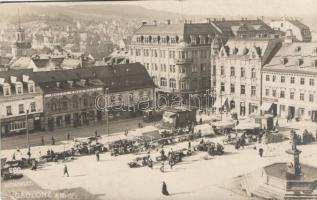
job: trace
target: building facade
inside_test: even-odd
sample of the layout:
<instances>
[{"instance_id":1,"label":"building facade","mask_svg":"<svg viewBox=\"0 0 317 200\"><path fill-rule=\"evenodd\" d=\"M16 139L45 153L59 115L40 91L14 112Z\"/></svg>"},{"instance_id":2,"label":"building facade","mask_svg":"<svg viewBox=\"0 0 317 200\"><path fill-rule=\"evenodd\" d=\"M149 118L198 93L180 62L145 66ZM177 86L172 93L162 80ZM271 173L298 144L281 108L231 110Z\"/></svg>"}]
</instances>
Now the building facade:
<instances>
[{"instance_id":1,"label":"building facade","mask_svg":"<svg viewBox=\"0 0 317 200\"><path fill-rule=\"evenodd\" d=\"M199 94L203 93L210 88L210 45L214 37L221 34L210 22L206 23L194 23L188 22L177 24L173 24L169 19L165 24L154 21L153 24L149 24L143 23L141 27L134 33L129 50L129 59L131 63L139 62L145 66L149 74L152 78L160 93L177 94L185 95L188 94Z\"/></svg>"},{"instance_id":2,"label":"building facade","mask_svg":"<svg viewBox=\"0 0 317 200\"><path fill-rule=\"evenodd\" d=\"M288 19L284 17L280 20L275 20L270 23L270 25L274 30L278 31L282 31L284 34L285 35L287 31L291 30L297 40L303 42L311 42L312 38L312 35L309 27L298 20L294 19Z\"/></svg>"},{"instance_id":3,"label":"building facade","mask_svg":"<svg viewBox=\"0 0 317 200\"><path fill-rule=\"evenodd\" d=\"M306 43L294 42L291 40L286 40L275 56L264 66L262 74L263 78L263 109L267 112L276 112L278 117L290 120L294 119L299 120L310 120L317 121L317 86L316 88L317 80L317 43Z\"/></svg>"},{"instance_id":4,"label":"building facade","mask_svg":"<svg viewBox=\"0 0 317 200\"><path fill-rule=\"evenodd\" d=\"M6 136L22 132L26 132L27 127L31 131L37 131L41 130L41 119L43 112L43 95L42 91L38 85L34 81L32 77L32 70L11 70L6 72L0 72L0 86L1 84L0 109L1 135Z\"/></svg>"},{"instance_id":5,"label":"building facade","mask_svg":"<svg viewBox=\"0 0 317 200\"><path fill-rule=\"evenodd\" d=\"M103 95L103 83L99 80L95 78L93 73L88 69L76 69L74 70L63 70L44 72L34 72L34 81L40 86L43 91L43 98L44 116L42 119L42 129L51 131L58 128L71 127L77 127L83 125L88 125L94 123L103 119L102 111L96 110L95 101L98 95Z\"/></svg>"},{"instance_id":6,"label":"building facade","mask_svg":"<svg viewBox=\"0 0 317 200\"><path fill-rule=\"evenodd\" d=\"M234 39L229 39L220 49L218 55L213 55L212 57L213 69L212 80L214 91L216 98L214 102L213 107L222 112L223 110L237 113L240 116L247 116L251 114L259 114L261 102L261 71L262 67L271 56L279 43L279 40L275 39L268 39L264 38L258 39L251 39L238 38ZM216 48L212 47L216 53Z\"/></svg>"}]
</instances>

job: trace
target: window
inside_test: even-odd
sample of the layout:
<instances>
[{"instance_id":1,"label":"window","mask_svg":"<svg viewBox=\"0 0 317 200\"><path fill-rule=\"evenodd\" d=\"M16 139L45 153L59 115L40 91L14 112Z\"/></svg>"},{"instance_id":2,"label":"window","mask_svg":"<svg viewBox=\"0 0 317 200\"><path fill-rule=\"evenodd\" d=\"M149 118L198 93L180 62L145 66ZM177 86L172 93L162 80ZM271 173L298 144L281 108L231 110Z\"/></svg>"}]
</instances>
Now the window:
<instances>
[{"instance_id":1,"label":"window","mask_svg":"<svg viewBox=\"0 0 317 200\"><path fill-rule=\"evenodd\" d=\"M29 93L33 93L34 91L34 85L30 85L29 88Z\"/></svg>"},{"instance_id":2,"label":"window","mask_svg":"<svg viewBox=\"0 0 317 200\"><path fill-rule=\"evenodd\" d=\"M309 84L310 86L314 86L314 79L309 79Z\"/></svg>"},{"instance_id":3,"label":"window","mask_svg":"<svg viewBox=\"0 0 317 200\"><path fill-rule=\"evenodd\" d=\"M295 77L291 77L290 82L292 84L296 83L295 82Z\"/></svg>"},{"instance_id":4,"label":"window","mask_svg":"<svg viewBox=\"0 0 317 200\"><path fill-rule=\"evenodd\" d=\"M194 64L193 67L192 72L197 72L197 64Z\"/></svg>"},{"instance_id":5,"label":"window","mask_svg":"<svg viewBox=\"0 0 317 200\"><path fill-rule=\"evenodd\" d=\"M276 97L276 90L272 90L272 96L275 97Z\"/></svg>"},{"instance_id":6,"label":"window","mask_svg":"<svg viewBox=\"0 0 317 200\"><path fill-rule=\"evenodd\" d=\"M242 66L241 71L241 77L245 77L245 70Z\"/></svg>"},{"instance_id":7,"label":"window","mask_svg":"<svg viewBox=\"0 0 317 200\"><path fill-rule=\"evenodd\" d=\"M251 70L251 78L256 78L256 72L254 68Z\"/></svg>"},{"instance_id":8,"label":"window","mask_svg":"<svg viewBox=\"0 0 317 200\"><path fill-rule=\"evenodd\" d=\"M160 81L160 85L166 87L167 86L167 82L166 78L161 78Z\"/></svg>"},{"instance_id":9,"label":"window","mask_svg":"<svg viewBox=\"0 0 317 200\"><path fill-rule=\"evenodd\" d=\"M176 88L176 80L174 79L170 79L169 82L169 87L172 88Z\"/></svg>"},{"instance_id":10,"label":"window","mask_svg":"<svg viewBox=\"0 0 317 200\"><path fill-rule=\"evenodd\" d=\"M63 101L62 104L62 106L63 110L67 110L68 109L68 105L67 101ZM84 100L84 102L85 102L85 101Z\"/></svg>"},{"instance_id":11,"label":"window","mask_svg":"<svg viewBox=\"0 0 317 200\"><path fill-rule=\"evenodd\" d=\"M240 94L243 94L244 96L245 92L245 85L241 85L240 88Z\"/></svg>"},{"instance_id":12,"label":"window","mask_svg":"<svg viewBox=\"0 0 317 200\"><path fill-rule=\"evenodd\" d=\"M235 93L235 85L234 84L230 84L230 91L231 93Z\"/></svg>"},{"instance_id":13,"label":"window","mask_svg":"<svg viewBox=\"0 0 317 200\"><path fill-rule=\"evenodd\" d=\"M300 100L303 101L304 101L304 93L300 93Z\"/></svg>"},{"instance_id":14,"label":"window","mask_svg":"<svg viewBox=\"0 0 317 200\"><path fill-rule=\"evenodd\" d=\"M314 97L313 94L310 94L309 97L309 101L312 102L314 101Z\"/></svg>"},{"instance_id":15,"label":"window","mask_svg":"<svg viewBox=\"0 0 317 200\"><path fill-rule=\"evenodd\" d=\"M35 112L36 110L36 102L31 102L30 105L31 112Z\"/></svg>"},{"instance_id":16,"label":"window","mask_svg":"<svg viewBox=\"0 0 317 200\"><path fill-rule=\"evenodd\" d=\"M17 94L22 94L22 87L17 87Z\"/></svg>"},{"instance_id":17,"label":"window","mask_svg":"<svg viewBox=\"0 0 317 200\"><path fill-rule=\"evenodd\" d=\"M274 74L272 77L272 81L275 82L276 78L276 76Z\"/></svg>"},{"instance_id":18,"label":"window","mask_svg":"<svg viewBox=\"0 0 317 200\"><path fill-rule=\"evenodd\" d=\"M221 92L225 92L225 83L223 82L221 82Z\"/></svg>"},{"instance_id":19,"label":"window","mask_svg":"<svg viewBox=\"0 0 317 200\"><path fill-rule=\"evenodd\" d=\"M266 81L270 81L270 75L266 75Z\"/></svg>"},{"instance_id":20,"label":"window","mask_svg":"<svg viewBox=\"0 0 317 200\"><path fill-rule=\"evenodd\" d=\"M201 72L205 72L206 70L206 65L205 64L201 64Z\"/></svg>"},{"instance_id":21,"label":"window","mask_svg":"<svg viewBox=\"0 0 317 200\"><path fill-rule=\"evenodd\" d=\"M251 96L256 96L256 86L251 86Z\"/></svg>"},{"instance_id":22,"label":"window","mask_svg":"<svg viewBox=\"0 0 317 200\"><path fill-rule=\"evenodd\" d=\"M5 96L9 96L10 94L10 89L9 88L5 88L4 90Z\"/></svg>"},{"instance_id":23,"label":"window","mask_svg":"<svg viewBox=\"0 0 317 200\"><path fill-rule=\"evenodd\" d=\"M290 92L290 99L292 99L293 101L294 97L294 92Z\"/></svg>"},{"instance_id":24,"label":"window","mask_svg":"<svg viewBox=\"0 0 317 200\"><path fill-rule=\"evenodd\" d=\"M268 96L269 96L270 90L269 89L265 89L265 95Z\"/></svg>"},{"instance_id":25,"label":"window","mask_svg":"<svg viewBox=\"0 0 317 200\"><path fill-rule=\"evenodd\" d=\"M24 112L24 105L23 104L19 104L19 114L25 113Z\"/></svg>"},{"instance_id":26,"label":"window","mask_svg":"<svg viewBox=\"0 0 317 200\"><path fill-rule=\"evenodd\" d=\"M300 84L303 85L305 84L305 78L300 78Z\"/></svg>"},{"instance_id":27,"label":"window","mask_svg":"<svg viewBox=\"0 0 317 200\"><path fill-rule=\"evenodd\" d=\"M285 76L281 76L281 83L285 83Z\"/></svg>"},{"instance_id":28,"label":"window","mask_svg":"<svg viewBox=\"0 0 317 200\"><path fill-rule=\"evenodd\" d=\"M175 58L175 51L169 51L169 58Z\"/></svg>"},{"instance_id":29,"label":"window","mask_svg":"<svg viewBox=\"0 0 317 200\"><path fill-rule=\"evenodd\" d=\"M186 83L183 79L181 82L181 89L186 89Z\"/></svg>"},{"instance_id":30,"label":"window","mask_svg":"<svg viewBox=\"0 0 317 200\"><path fill-rule=\"evenodd\" d=\"M280 98L285 98L285 91L280 91Z\"/></svg>"},{"instance_id":31,"label":"window","mask_svg":"<svg viewBox=\"0 0 317 200\"><path fill-rule=\"evenodd\" d=\"M230 67L230 76L235 76L235 68L234 67Z\"/></svg>"},{"instance_id":32,"label":"window","mask_svg":"<svg viewBox=\"0 0 317 200\"><path fill-rule=\"evenodd\" d=\"M221 72L220 73L222 76L226 74L225 73L224 66L221 66Z\"/></svg>"},{"instance_id":33,"label":"window","mask_svg":"<svg viewBox=\"0 0 317 200\"><path fill-rule=\"evenodd\" d=\"M11 115L12 115L12 110L11 106L6 106L6 111L8 116Z\"/></svg>"},{"instance_id":34,"label":"window","mask_svg":"<svg viewBox=\"0 0 317 200\"><path fill-rule=\"evenodd\" d=\"M88 99L86 98L84 98L83 103L84 107L87 107L88 105Z\"/></svg>"}]
</instances>

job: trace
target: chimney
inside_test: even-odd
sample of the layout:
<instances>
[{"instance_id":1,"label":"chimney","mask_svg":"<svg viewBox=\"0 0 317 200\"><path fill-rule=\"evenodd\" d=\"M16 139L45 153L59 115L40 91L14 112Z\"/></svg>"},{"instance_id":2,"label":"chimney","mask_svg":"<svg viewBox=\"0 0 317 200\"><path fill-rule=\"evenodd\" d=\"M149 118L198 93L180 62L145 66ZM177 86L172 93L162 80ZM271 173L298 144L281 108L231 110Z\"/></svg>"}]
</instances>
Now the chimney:
<instances>
[{"instance_id":1,"label":"chimney","mask_svg":"<svg viewBox=\"0 0 317 200\"><path fill-rule=\"evenodd\" d=\"M171 24L171 20L169 18L167 21L168 26L169 25Z\"/></svg>"},{"instance_id":2,"label":"chimney","mask_svg":"<svg viewBox=\"0 0 317 200\"><path fill-rule=\"evenodd\" d=\"M27 75L22 75L22 78L23 82L28 82L29 80L29 76Z\"/></svg>"},{"instance_id":3,"label":"chimney","mask_svg":"<svg viewBox=\"0 0 317 200\"><path fill-rule=\"evenodd\" d=\"M84 79L80 79L81 86L83 86L84 87L86 83L86 80Z\"/></svg>"},{"instance_id":4,"label":"chimney","mask_svg":"<svg viewBox=\"0 0 317 200\"><path fill-rule=\"evenodd\" d=\"M147 24L146 21L142 21L142 25L146 25Z\"/></svg>"},{"instance_id":5,"label":"chimney","mask_svg":"<svg viewBox=\"0 0 317 200\"><path fill-rule=\"evenodd\" d=\"M60 82L56 82L56 87L59 88L60 88Z\"/></svg>"},{"instance_id":6,"label":"chimney","mask_svg":"<svg viewBox=\"0 0 317 200\"><path fill-rule=\"evenodd\" d=\"M73 81L68 81L68 83L71 89L73 86Z\"/></svg>"},{"instance_id":7,"label":"chimney","mask_svg":"<svg viewBox=\"0 0 317 200\"><path fill-rule=\"evenodd\" d=\"M16 83L17 79L18 78L14 76L10 76L10 79L11 83Z\"/></svg>"}]
</instances>

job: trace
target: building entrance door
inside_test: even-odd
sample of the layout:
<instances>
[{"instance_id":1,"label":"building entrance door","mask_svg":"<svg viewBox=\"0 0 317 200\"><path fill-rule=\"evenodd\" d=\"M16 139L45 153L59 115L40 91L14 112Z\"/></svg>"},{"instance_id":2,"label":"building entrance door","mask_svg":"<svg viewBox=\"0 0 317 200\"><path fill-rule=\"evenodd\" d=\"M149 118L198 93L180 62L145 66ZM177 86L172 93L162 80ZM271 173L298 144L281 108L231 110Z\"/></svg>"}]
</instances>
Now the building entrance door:
<instances>
[{"instance_id":1,"label":"building entrance door","mask_svg":"<svg viewBox=\"0 0 317 200\"><path fill-rule=\"evenodd\" d=\"M294 118L295 114L295 107L293 106L289 106L288 109L288 120L290 120Z\"/></svg>"}]
</instances>

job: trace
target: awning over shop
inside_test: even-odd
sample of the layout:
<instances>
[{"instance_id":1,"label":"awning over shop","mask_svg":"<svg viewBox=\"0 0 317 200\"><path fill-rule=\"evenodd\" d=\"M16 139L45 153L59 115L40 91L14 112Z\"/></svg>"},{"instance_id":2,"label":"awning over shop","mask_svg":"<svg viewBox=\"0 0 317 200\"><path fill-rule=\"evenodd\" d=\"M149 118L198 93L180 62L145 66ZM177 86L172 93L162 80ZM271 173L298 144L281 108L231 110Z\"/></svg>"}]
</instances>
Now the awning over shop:
<instances>
[{"instance_id":1,"label":"awning over shop","mask_svg":"<svg viewBox=\"0 0 317 200\"><path fill-rule=\"evenodd\" d=\"M213 106L214 107L219 108L223 106L227 106L228 107L229 106L228 99L229 98L223 98L221 103L221 98L218 97L215 102Z\"/></svg>"},{"instance_id":2,"label":"awning over shop","mask_svg":"<svg viewBox=\"0 0 317 200\"><path fill-rule=\"evenodd\" d=\"M261 106L261 110L264 111L269 111L271 109L272 105L272 103L267 102L263 102Z\"/></svg>"}]
</instances>

